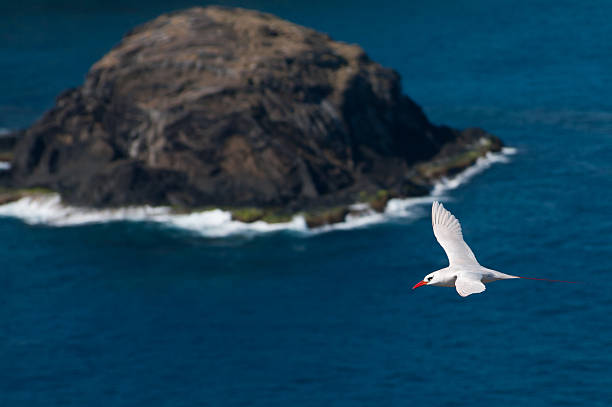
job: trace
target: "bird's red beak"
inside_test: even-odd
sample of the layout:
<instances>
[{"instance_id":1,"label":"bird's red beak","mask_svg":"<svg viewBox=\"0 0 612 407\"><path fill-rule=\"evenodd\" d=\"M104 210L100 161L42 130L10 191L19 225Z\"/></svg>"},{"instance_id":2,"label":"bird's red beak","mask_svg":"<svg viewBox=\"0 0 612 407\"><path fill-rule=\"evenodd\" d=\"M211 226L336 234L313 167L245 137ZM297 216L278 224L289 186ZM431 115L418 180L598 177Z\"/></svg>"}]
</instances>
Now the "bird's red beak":
<instances>
[{"instance_id":1,"label":"bird's red beak","mask_svg":"<svg viewBox=\"0 0 612 407\"><path fill-rule=\"evenodd\" d=\"M418 287L425 285L427 285L427 282L425 281L421 281L415 285L414 286L412 289L414 290L415 289Z\"/></svg>"}]
</instances>

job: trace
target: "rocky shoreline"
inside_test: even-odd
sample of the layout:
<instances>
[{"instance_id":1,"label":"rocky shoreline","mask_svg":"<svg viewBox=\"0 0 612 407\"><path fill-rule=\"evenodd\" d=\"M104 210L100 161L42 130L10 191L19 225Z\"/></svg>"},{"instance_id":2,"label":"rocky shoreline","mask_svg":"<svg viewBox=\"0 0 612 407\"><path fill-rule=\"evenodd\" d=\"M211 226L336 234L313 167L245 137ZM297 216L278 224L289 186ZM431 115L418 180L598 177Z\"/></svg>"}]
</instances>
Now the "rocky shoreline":
<instances>
[{"instance_id":1,"label":"rocky shoreline","mask_svg":"<svg viewBox=\"0 0 612 407\"><path fill-rule=\"evenodd\" d=\"M199 214L219 209L229 212L232 220L246 223L250 223L262 221L269 224L286 224L295 220L295 216L302 216L305 224L309 229L343 222L349 214L354 218L371 216L372 212L385 213L389 199L398 198L407 198L394 195L385 190L380 190L377 194L369 197L364 196L357 202L351 205L305 210L294 212L289 212L281 207L276 209L249 207L206 207L196 208L170 207L168 214L173 215L180 215ZM36 200L43 200L56 194L53 190L42 188L32 188L22 189L11 187L0 187L0 206L18 201L24 198L30 198ZM476 154L476 152L469 152L462 155L457 155L454 159L446 158L442 161L454 162L455 166L444 167L449 169L444 177L449 176L451 180L455 175L460 176L462 172L471 168L475 162L465 167L465 163L470 162L474 156L478 158L484 158L491 150L484 155ZM434 161L422 164L421 171L439 168L441 164ZM84 207L80 209L86 212L93 208ZM120 209L129 210L130 206L111 209ZM504 147L504 155L513 153L511 148L507 154ZM427 195L430 191L425 194L413 195L417 197ZM506 162L500 157L501 162ZM432 181L440 179L432 178Z\"/></svg>"},{"instance_id":2,"label":"rocky shoreline","mask_svg":"<svg viewBox=\"0 0 612 407\"><path fill-rule=\"evenodd\" d=\"M297 213L303 213L309 228L342 221L348 214L358 212L352 204L360 202L381 213L391 198L428 195L435 180L461 172L489 152L501 151L502 141L479 128L460 130L431 124L418 105L402 93L399 74L372 61L359 46L334 41L329 36L261 12L234 8L206 7L165 14L136 28L91 68L83 85L60 94L54 107L29 128L4 137L17 142L8 146L0 145L0 154L11 158L11 169L0 174L0 203L45 190L59 192L65 203L82 207L107 208L140 205L169 206L179 213L218 207L230 210L234 219L246 222L285 222Z\"/></svg>"}]
</instances>

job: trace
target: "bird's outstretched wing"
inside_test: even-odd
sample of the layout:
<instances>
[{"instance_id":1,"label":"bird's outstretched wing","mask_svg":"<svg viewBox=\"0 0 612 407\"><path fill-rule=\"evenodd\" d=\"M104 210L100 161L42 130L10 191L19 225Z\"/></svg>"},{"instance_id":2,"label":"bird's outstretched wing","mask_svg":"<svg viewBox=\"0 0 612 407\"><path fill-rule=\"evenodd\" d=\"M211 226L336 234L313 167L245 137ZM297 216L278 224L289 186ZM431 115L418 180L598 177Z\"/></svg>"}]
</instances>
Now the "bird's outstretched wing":
<instances>
[{"instance_id":1,"label":"bird's outstretched wing","mask_svg":"<svg viewBox=\"0 0 612 407\"><path fill-rule=\"evenodd\" d=\"M447 210L439 202L435 201L432 206L432 224L435 237L446 253L449 260L450 266L470 266L479 265L475 256L463 239L461 226L458 220Z\"/></svg>"},{"instance_id":2,"label":"bird's outstretched wing","mask_svg":"<svg viewBox=\"0 0 612 407\"><path fill-rule=\"evenodd\" d=\"M468 296L472 294L484 292L486 288L484 284L481 280L481 276L477 274L473 273L466 272L462 272L458 274L455 284L456 289L460 296L464 297Z\"/></svg>"}]
</instances>

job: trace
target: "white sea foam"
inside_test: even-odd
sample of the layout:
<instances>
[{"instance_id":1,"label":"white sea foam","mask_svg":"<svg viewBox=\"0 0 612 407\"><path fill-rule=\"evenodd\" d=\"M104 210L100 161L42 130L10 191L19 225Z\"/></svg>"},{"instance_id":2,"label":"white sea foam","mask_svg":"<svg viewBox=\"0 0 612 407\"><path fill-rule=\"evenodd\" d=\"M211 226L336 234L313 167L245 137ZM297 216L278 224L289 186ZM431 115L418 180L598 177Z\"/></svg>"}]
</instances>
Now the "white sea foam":
<instances>
[{"instance_id":1,"label":"white sea foam","mask_svg":"<svg viewBox=\"0 0 612 407\"><path fill-rule=\"evenodd\" d=\"M58 194L48 194L28 197L0 206L0 216L19 218L30 225L42 224L52 226L69 226L120 221L144 221L156 223L166 226L192 231L207 237L223 237L231 235L251 235L269 232L290 231L306 234L315 234L335 230L342 230L358 228L395 219L412 219L422 216L426 213L424 206L434 200L443 198L445 193L460 186L495 163L505 163L509 161L508 156L515 154L517 149L504 148L501 153L488 153L485 157L479 158L474 165L453 177L440 180L434 187L431 195L423 197L390 200L383 214L375 212L363 204L352 205L351 210L360 211L360 215L348 215L344 222L308 230L304 217L297 214L290 222L270 224L262 221L247 223L232 220L230 212L219 209L185 214L176 214L168 207L137 206L114 209L97 209L77 207L63 204Z\"/></svg>"},{"instance_id":2,"label":"white sea foam","mask_svg":"<svg viewBox=\"0 0 612 407\"><path fill-rule=\"evenodd\" d=\"M475 164L469 167L460 173L450 178L444 177L436 183L431 193L432 197L440 197L446 192L454 189L466 183L476 175L487 169L496 163L509 163L509 156L516 154L517 150L511 147L504 147L500 153L494 153L490 152L486 154L486 156L478 158Z\"/></svg>"},{"instance_id":3,"label":"white sea foam","mask_svg":"<svg viewBox=\"0 0 612 407\"><path fill-rule=\"evenodd\" d=\"M68 226L93 223L100 223L124 220L143 221L160 217L169 213L169 209L165 207L153 207L145 206L114 209L93 209L76 207L62 204L59 194L45 194L26 197L19 200L0 206L0 216L18 217L28 224L46 224L52 226Z\"/></svg>"},{"instance_id":4,"label":"white sea foam","mask_svg":"<svg viewBox=\"0 0 612 407\"><path fill-rule=\"evenodd\" d=\"M258 221L251 223L246 223L232 220L230 212L217 209L209 211L201 212L196 212L182 215L172 214L167 214L151 220L164 223L166 225L188 230L210 237L221 237L238 234L245 235L250 235L268 232L289 231L301 232L306 233L308 230L305 220L302 216L295 216L291 221L283 223L267 223L263 221Z\"/></svg>"}]
</instances>

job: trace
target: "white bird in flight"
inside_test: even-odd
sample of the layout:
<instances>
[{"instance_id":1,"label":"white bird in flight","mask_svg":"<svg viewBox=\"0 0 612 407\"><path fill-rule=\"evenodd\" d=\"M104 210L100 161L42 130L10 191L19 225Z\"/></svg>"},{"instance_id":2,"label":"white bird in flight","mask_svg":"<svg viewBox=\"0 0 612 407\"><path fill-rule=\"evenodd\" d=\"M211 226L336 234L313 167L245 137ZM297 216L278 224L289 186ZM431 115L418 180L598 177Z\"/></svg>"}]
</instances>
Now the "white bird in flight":
<instances>
[{"instance_id":1,"label":"white bird in flight","mask_svg":"<svg viewBox=\"0 0 612 407\"><path fill-rule=\"evenodd\" d=\"M449 260L449 266L431 273L413 287L413 289L425 285L449 287L455 287L458 293L463 297L482 292L486 289L485 284L498 280L522 278L537 280L574 283L568 281L541 279L522 277L507 274L481 266L472 251L463 238L461 225L455 216L443 207L439 202L435 201L432 206L432 224L435 237L446 253Z\"/></svg>"}]
</instances>

